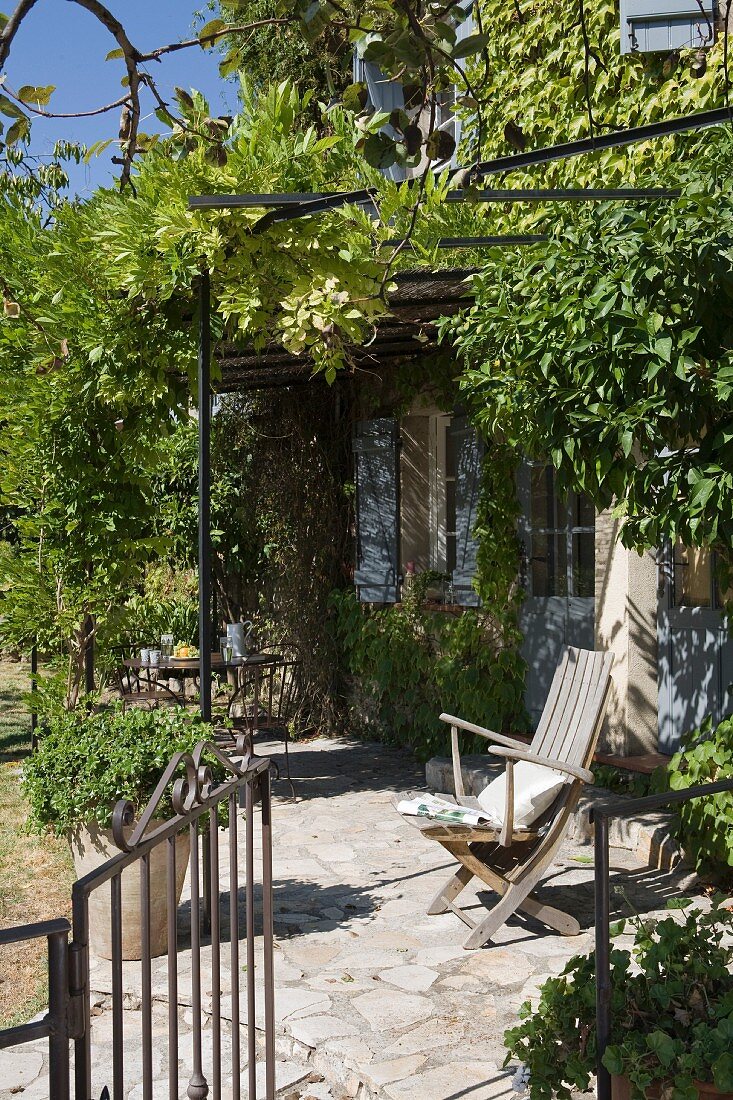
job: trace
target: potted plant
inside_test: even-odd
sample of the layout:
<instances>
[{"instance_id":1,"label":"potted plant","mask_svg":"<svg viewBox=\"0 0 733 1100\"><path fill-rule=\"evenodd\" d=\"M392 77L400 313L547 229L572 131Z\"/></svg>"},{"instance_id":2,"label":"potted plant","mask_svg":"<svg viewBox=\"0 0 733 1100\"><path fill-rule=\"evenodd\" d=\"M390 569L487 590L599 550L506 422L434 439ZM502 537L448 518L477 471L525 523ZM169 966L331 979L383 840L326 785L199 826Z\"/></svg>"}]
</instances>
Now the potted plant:
<instances>
[{"instance_id":1,"label":"potted plant","mask_svg":"<svg viewBox=\"0 0 733 1100\"><path fill-rule=\"evenodd\" d=\"M114 805L123 797L133 804L137 816L144 809L171 757L178 751L191 751L198 741L212 739L212 727L202 722L199 715L181 708L148 710L140 708L125 709L119 704L96 713L66 712L50 716L37 751L24 762L23 789L29 804L29 827L36 832L50 831L69 840L78 878L120 853L112 837L111 822ZM151 852L151 954L162 955L167 951L166 864L165 845L158 846ZM122 872L122 944L124 959L140 959L140 870L135 864ZM111 894L103 886L91 894L89 901L90 945L96 955L111 958ZM189 859L189 837L187 829L176 840L177 896L179 901ZM159 805L153 825L173 815L169 790Z\"/></svg>"},{"instance_id":2,"label":"potted plant","mask_svg":"<svg viewBox=\"0 0 733 1100\"><path fill-rule=\"evenodd\" d=\"M733 1100L733 914L717 897L708 913L693 907L683 914L658 920L635 917L631 922L635 932L633 950L612 950L612 1037L603 1062L613 1077L613 1100ZM521 1010L522 1024L505 1032L507 1059L518 1058L528 1070L530 1100L570 1100L573 1089L588 1089L596 1064L594 953L572 957L562 974L543 983L537 1010L533 1011L528 1001ZM669 903L669 908L685 909L692 903L686 899ZM613 931L620 935L626 922L618 922Z\"/></svg>"}]
</instances>

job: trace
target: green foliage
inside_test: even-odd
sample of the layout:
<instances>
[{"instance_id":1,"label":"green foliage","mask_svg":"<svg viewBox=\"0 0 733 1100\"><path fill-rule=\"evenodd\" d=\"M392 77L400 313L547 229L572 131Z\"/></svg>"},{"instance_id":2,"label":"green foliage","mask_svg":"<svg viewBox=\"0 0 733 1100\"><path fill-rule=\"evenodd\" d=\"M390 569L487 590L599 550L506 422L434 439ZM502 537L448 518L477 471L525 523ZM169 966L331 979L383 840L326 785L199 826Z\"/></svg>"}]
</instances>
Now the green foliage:
<instances>
[{"instance_id":1,"label":"green foliage","mask_svg":"<svg viewBox=\"0 0 733 1100\"><path fill-rule=\"evenodd\" d=\"M733 878L733 792L724 792L707 798L688 801L680 806L678 839L685 852L693 860L700 874L730 882ZM683 737L680 749L671 759L668 766L669 785L672 790L681 790L698 785L733 778L733 719L726 719L714 728L709 718L700 729L692 731Z\"/></svg>"},{"instance_id":2,"label":"green foliage","mask_svg":"<svg viewBox=\"0 0 733 1100\"><path fill-rule=\"evenodd\" d=\"M110 827L113 807L120 798L129 799L138 812L145 807L171 757L178 751L190 752L200 740L212 740L212 729L196 712L182 708L151 710L132 708L125 710L119 705L111 709L89 714L77 711L52 717L36 752L23 763L23 791L29 803L29 826L36 832L50 831L61 837L75 826L93 819L103 828ZM160 815L169 816L172 812L169 790L161 804Z\"/></svg>"},{"instance_id":3,"label":"green foliage","mask_svg":"<svg viewBox=\"0 0 733 1100\"><path fill-rule=\"evenodd\" d=\"M586 85L584 37L578 5L559 0L545 0L541 5L519 0L516 5L499 0L480 0L478 6L483 27L492 31L482 51L469 62L468 70L480 102L480 111L470 107L462 113L479 120L470 125L462 162L468 164L479 149L482 157L490 158L590 136ZM723 35L711 50L706 51L707 69L701 80L691 75L692 50L674 54L620 54L621 27L617 0L596 0L583 6L590 49L587 80L596 133L724 105ZM667 138L625 149L613 149L512 174L512 186L635 186L657 180L684 148L691 157L708 139L697 135L685 138ZM554 219L560 208L550 208Z\"/></svg>"},{"instance_id":4,"label":"green foliage","mask_svg":"<svg viewBox=\"0 0 733 1100\"><path fill-rule=\"evenodd\" d=\"M485 432L534 457L548 458L559 472L560 486L585 493L600 511L615 504L625 543L640 549L679 537L688 545L712 545L727 562L733 542L733 486L730 419L733 388L730 299L733 295L730 243L733 230L733 204L715 193L710 162L690 178L683 198L667 206L633 209L605 204L565 219L548 244L543 262L527 254L502 253L476 281L476 305L461 319L443 324L468 361L463 390ZM729 164L733 145L726 134L713 148L716 163Z\"/></svg>"},{"instance_id":5,"label":"green foliage","mask_svg":"<svg viewBox=\"0 0 733 1100\"><path fill-rule=\"evenodd\" d=\"M223 59L220 67L223 77L240 70L255 87L263 87L270 83L289 80L302 92L310 88L322 102L327 102L332 96L341 94L351 78L351 48L346 31L332 26L315 42L306 40L297 25L285 25L275 29L266 26L255 30L245 36L229 36L223 40ZM222 17L229 25L241 25L278 15L278 4L273 0L220 0L219 6ZM322 124L320 112L315 108L313 114L316 125Z\"/></svg>"},{"instance_id":6,"label":"green foliage","mask_svg":"<svg viewBox=\"0 0 733 1100\"><path fill-rule=\"evenodd\" d=\"M725 1092L733 1089L733 1063L729 1054L733 1037L733 951L730 946L733 913L716 899L709 913L691 908L679 919L670 916L661 920L634 918L631 922L635 934L633 952L616 948L611 952L611 1043L603 1058L608 1071L630 1078L633 1100L643 1100L649 1087L656 1084L669 1089L670 1100L691 1100L694 1080L713 1085ZM572 957L560 977L548 979L541 988L538 1008L533 1012L529 1001L522 1008L523 1023L506 1031L507 1060L516 1056L530 1071L529 1093L531 1100L570 1100L573 1089L587 1090L595 1069L596 1049L595 1020L595 960L593 954ZM670 901L669 908L687 909L688 900ZM614 928L616 935L624 930L624 921Z\"/></svg>"},{"instance_id":7,"label":"green foliage","mask_svg":"<svg viewBox=\"0 0 733 1100\"><path fill-rule=\"evenodd\" d=\"M362 607L353 591L333 592L332 603L336 611L335 627L347 674L358 682L358 692L376 721L360 731L412 748L419 760L446 753L446 727L437 719L440 712L458 713L474 722L498 730L509 728L516 730L524 720L522 666L513 649L496 648L495 627L486 614L470 609L457 616L405 607L379 610ZM465 738L464 748L484 751L486 745L477 738ZM352 715L352 726L359 728L360 715Z\"/></svg>"}]
</instances>

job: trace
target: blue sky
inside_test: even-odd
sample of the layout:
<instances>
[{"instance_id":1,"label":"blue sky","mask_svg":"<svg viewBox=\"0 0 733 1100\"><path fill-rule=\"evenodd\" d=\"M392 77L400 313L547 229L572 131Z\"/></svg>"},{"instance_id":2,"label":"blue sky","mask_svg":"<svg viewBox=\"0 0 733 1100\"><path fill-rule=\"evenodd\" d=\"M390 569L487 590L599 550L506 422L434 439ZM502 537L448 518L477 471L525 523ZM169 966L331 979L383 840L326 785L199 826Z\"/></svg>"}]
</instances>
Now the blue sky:
<instances>
[{"instance_id":1,"label":"blue sky","mask_svg":"<svg viewBox=\"0 0 733 1100\"><path fill-rule=\"evenodd\" d=\"M124 65L120 60L105 62L106 54L117 47L112 37L91 14L67 0L38 0L16 37L6 69L8 83L15 91L23 85L57 85L49 109L68 112L95 108L120 97ZM190 4L185 0L107 0L107 6L124 25L133 44L145 52L166 43L194 37L193 24L195 0ZM208 97L215 113L235 113L237 100L235 84L222 82L218 74L218 53L194 47L169 55L152 68L160 92L167 99L175 86L197 89ZM117 136L120 112L116 109L104 115L85 119L48 120L35 118L32 129L31 153L47 154L59 138L91 144L96 141ZM71 168L72 190L81 195L113 181L112 146L101 157L92 159L89 164ZM152 113L153 103L148 93L143 104L143 113L152 116L141 125L142 131L159 132L162 126ZM0 0L0 9L9 15L14 6L14 0Z\"/></svg>"}]
</instances>

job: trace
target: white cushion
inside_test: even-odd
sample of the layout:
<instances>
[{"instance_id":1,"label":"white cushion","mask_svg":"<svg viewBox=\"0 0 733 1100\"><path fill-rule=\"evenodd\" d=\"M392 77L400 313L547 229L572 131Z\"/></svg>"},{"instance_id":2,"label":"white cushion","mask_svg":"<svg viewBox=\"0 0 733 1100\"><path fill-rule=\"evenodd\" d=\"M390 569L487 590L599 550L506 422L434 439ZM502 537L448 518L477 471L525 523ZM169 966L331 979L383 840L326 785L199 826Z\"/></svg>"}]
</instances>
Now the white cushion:
<instances>
[{"instance_id":1,"label":"white cushion","mask_svg":"<svg viewBox=\"0 0 733 1100\"><path fill-rule=\"evenodd\" d=\"M560 772L526 761L520 761L514 764L514 828L519 830L529 828L552 803L569 777ZM478 797L478 801L484 811L500 824L505 821L507 783L506 774L503 773L488 784Z\"/></svg>"}]
</instances>

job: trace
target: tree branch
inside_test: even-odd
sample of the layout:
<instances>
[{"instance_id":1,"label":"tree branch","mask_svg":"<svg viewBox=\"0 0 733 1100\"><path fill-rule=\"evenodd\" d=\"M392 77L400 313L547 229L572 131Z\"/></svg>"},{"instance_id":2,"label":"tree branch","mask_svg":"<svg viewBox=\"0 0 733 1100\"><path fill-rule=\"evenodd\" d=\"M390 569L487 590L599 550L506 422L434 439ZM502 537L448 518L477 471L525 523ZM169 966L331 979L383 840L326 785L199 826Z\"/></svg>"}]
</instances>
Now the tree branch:
<instances>
[{"instance_id":1,"label":"tree branch","mask_svg":"<svg viewBox=\"0 0 733 1100\"><path fill-rule=\"evenodd\" d=\"M10 53L12 43L22 23L30 11L36 4L38 0L20 0L16 8L10 17L0 36L0 70L3 67Z\"/></svg>"},{"instance_id":2,"label":"tree branch","mask_svg":"<svg viewBox=\"0 0 733 1100\"><path fill-rule=\"evenodd\" d=\"M56 119L89 117L103 114L126 104L130 98L128 93L114 101L98 108L77 112L50 112L38 107L33 106L27 102L19 99L18 95L6 83L3 88L6 95L32 114L48 118Z\"/></svg>"},{"instance_id":3,"label":"tree branch","mask_svg":"<svg viewBox=\"0 0 733 1100\"><path fill-rule=\"evenodd\" d=\"M229 35L241 35L266 26L290 24L296 21L295 17L275 17L259 20L245 25L229 26L201 37L170 44L160 47L141 55L140 61L158 60L161 56L196 46L202 47L206 43L213 44L220 39Z\"/></svg>"}]
</instances>

